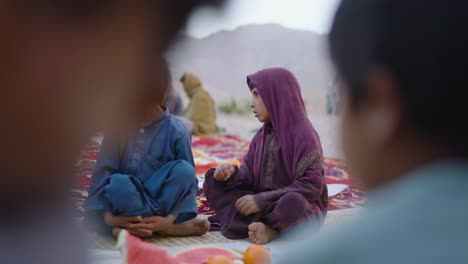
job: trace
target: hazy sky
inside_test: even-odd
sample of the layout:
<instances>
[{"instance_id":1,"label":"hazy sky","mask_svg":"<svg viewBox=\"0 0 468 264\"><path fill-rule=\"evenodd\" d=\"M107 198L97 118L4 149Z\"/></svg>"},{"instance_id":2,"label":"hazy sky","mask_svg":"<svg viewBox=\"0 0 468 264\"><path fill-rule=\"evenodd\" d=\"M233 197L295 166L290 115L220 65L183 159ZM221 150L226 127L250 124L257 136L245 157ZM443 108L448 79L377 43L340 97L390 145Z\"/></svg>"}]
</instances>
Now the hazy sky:
<instances>
[{"instance_id":1,"label":"hazy sky","mask_svg":"<svg viewBox=\"0 0 468 264\"><path fill-rule=\"evenodd\" d=\"M215 12L209 9L202 9L194 13L188 25L187 30L190 35L197 37L204 37L219 30L228 29L233 29L239 26L254 23L277 23L287 27L310 30L320 33L327 33L331 25L331 21L337 6L340 0L230 0L225 8L223 12Z\"/></svg>"}]
</instances>

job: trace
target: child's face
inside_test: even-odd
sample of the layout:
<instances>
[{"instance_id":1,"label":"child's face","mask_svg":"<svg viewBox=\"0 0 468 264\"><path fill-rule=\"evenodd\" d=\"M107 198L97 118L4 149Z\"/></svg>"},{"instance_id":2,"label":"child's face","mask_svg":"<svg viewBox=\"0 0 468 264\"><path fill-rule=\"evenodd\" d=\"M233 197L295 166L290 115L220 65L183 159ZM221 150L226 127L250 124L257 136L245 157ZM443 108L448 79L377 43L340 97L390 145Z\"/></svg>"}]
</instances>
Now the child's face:
<instances>
[{"instance_id":1,"label":"child's face","mask_svg":"<svg viewBox=\"0 0 468 264\"><path fill-rule=\"evenodd\" d=\"M259 121L263 123L269 121L270 121L270 116L260 95L258 92L257 88L253 88L251 92L252 92L252 100L251 107L255 116Z\"/></svg>"}]
</instances>

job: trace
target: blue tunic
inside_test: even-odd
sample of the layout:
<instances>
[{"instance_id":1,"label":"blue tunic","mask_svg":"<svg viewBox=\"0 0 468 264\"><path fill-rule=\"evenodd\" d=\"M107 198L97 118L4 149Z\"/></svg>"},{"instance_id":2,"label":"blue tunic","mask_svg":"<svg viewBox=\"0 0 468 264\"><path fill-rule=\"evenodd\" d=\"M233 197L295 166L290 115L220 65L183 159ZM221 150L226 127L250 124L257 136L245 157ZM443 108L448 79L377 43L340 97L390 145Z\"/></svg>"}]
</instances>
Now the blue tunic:
<instances>
[{"instance_id":1,"label":"blue tunic","mask_svg":"<svg viewBox=\"0 0 468 264\"><path fill-rule=\"evenodd\" d=\"M191 149L191 138L190 134L182 122L169 114L167 110L133 135L123 140L104 139L95 169L92 176L89 197L85 205L85 210L88 215L99 214L105 211L111 211L114 215L133 216L164 216L178 214L177 224L194 218L197 214L196 197L198 185L195 173L193 156Z\"/></svg>"}]
</instances>

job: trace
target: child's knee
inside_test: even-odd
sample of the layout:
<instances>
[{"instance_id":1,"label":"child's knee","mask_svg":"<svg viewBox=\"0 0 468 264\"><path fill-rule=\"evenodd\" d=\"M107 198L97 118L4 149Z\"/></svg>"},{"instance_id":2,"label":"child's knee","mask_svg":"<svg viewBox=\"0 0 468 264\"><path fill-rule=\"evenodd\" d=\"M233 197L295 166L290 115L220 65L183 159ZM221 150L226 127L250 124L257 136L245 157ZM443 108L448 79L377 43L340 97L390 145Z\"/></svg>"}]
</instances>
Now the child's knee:
<instances>
[{"instance_id":1,"label":"child's knee","mask_svg":"<svg viewBox=\"0 0 468 264\"><path fill-rule=\"evenodd\" d=\"M305 198L302 194L295 192L289 192L282 196L280 200L282 200L286 202L287 203L296 203L301 204L305 203Z\"/></svg>"},{"instance_id":2,"label":"child's knee","mask_svg":"<svg viewBox=\"0 0 468 264\"><path fill-rule=\"evenodd\" d=\"M305 215L306 200L303 195L295 192L289 192L284 195L276 202L275 207L273 213L269 217L268 223L271 227L280 231L281 232L289 228L299 222Z\"/></svg>"},{"instance_id":3,"label":"child's knee","mask_svg":"<svg viewBox=\"0 0 468 264\"><path fill-rule=\"evenodd\" d=\"M174 179L180 183L186 183L190 185L196 182L196 174L194 166L187 162L183 160L177 161L177 164L173 167L172 172Z\"/></svg>"},{"instance_id":4,"label":"child's knee","mask_svg":"<svg viewBox=\"0 0 468 264\"><path fill-rule=\"evenodd\" d=\"M302 214L305 209L306 201L305 197L303 195L296 192L288 192L279 199L275 209L276 210L282 215L288 215L294 218L296 217L296 214Z\"/></svg>"},{"instance_id":5,"label":"child's knee","mask_svg":"<svg viewBox=\"0 0 468 264\"><path fill-rule=\"evenodd\" d=\"M129 175L119 174L115 174L111 176L110 181L106 188L106 192L109 193L117 193L121 195L127 193L133 193L137 191L137 190L131 179Z\"/></svg>"},{"instance_id":6,"label":"child's knee","mask_svg":"<svg viewBox=\"0 0 468 264\"><path fill-rule=\"evenodd\" d=\"M116 174L111 177L109 184L106 187L106 191L105 195L110 204L112 208L112 212L118 214L126 215L130 215L134 212L141 210L143 205L141 195L129 175Z\"/></svg>"}]
</instances>

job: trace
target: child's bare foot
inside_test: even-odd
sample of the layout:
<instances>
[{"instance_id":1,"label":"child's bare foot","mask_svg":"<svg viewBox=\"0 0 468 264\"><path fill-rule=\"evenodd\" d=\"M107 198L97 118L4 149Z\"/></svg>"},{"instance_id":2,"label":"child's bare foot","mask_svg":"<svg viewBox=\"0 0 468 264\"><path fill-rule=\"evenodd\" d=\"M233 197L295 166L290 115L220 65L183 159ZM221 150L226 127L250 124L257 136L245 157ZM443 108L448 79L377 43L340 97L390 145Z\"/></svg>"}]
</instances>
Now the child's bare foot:
<instances>
[{"instance_id":1,"label":"child's bare foot","mask_svg":"<svg viewBox=\"0 0 468 264\"><path fill-rule=\"evenodd\" d=\"M249 237L252 241L253 242L260 245L265 244L271 241L277 237L278 233L279 232L273 229L260 222L256 222L249 225Z\"/></svg>"},{"instance_id":2,"label":"child's bare foot","mask_svg":"<svg viewBox=\"0 0 468 264\"><path fill-rule=\"evenodd\" d=\"M160 233L165 235L178 236L199 236L203 235L207 233L210 227L210 225L208 221L202 219L196 218L189 221L179 224L173 224L168 226L166 230L161 230Z\"/></svg>"},{"instance_id":3,"label":"child's bare foot","mask_svg":"<svg viewBox=\"0 0 468 264\"><path fill-rule=\"evenodd\" d=\"M121 228L112 228L112 235L117 238L118 238L119 235L122 230Z\"/></svg>"}]
</instances>

